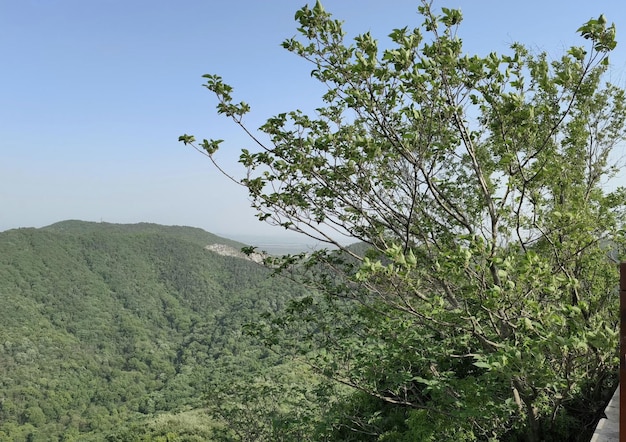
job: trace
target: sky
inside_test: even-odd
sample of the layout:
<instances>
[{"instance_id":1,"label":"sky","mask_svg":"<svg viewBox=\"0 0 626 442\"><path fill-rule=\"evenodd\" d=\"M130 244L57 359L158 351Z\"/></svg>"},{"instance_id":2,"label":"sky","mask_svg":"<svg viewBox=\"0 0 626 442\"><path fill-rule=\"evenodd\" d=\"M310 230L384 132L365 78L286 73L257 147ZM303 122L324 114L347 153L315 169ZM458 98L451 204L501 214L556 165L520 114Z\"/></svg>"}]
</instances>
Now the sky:
<instances>
[{"instance_id":1,"label":"sky","mask_svg":"<svg viewBox=\"0 0 626 442\"><path fill-rule=\"evenodd\" d=\"M245 235L282 235L283 230L257 222L245 191L219 174L202 155L176 141L183 133L226 140L217 156L228 172L237 173L239 150L252 145L231 121L215 113L215 98L202 86L204 73L218 74L235 88L234 100L244 100L253 107L247 122L254 129L276 113L297 109L311 110L320 104L321 86L309 76L312 66L280 47L280 42L297 34L294 14L307 0L0 0L0 231L21 227L40 227L67 219L121 223L149 222L200 227L214 233L235 237ZM589 19L604 13L609 22L616 22L618 47L611 57L610 81L626 87L626 2L611 0L524 0L434 0L435 7L461 8L464 18L459 34L468 53L506 52L511 43L518 42L558 57L568 46L585 44L575 30ZM384 45L392 28L420 26L416 0L324 0L324 8L343 21L349 37L369 30ZM626 176L618 178L626 186Z\"/></svg>"}]
</instances>

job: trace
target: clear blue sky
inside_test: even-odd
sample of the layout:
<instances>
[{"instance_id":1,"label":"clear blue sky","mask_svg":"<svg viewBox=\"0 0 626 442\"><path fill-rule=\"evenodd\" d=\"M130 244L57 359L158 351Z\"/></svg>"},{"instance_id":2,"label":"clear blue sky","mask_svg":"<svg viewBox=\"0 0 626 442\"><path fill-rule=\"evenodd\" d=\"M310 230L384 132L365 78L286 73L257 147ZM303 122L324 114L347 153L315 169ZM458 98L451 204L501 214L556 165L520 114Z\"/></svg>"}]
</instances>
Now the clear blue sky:
<instances>
[{"instance_id":1,"label":"clear blue sky","mask_svg":"<svg viewBox=\"0 0 626 442\"><path fill-rule=\"evenodd\" d=\"M43 226L66 218L125 223L141 221L202 227L214 233L235 234L275 232L255 220L245 192L218 174L203 157L176 141L179 135L190 132L198 137L227 139L219 156L234 172L239 149L250 144L229 121L214 114L215 99L202 86L201 74L217 73L235 87L236 97L252 104L253 115L248 121L256 128L272 114L297 108L310 109L319 102L320 87L309 75L311 67L279 46L283 40L296 34L295 11L306 2L295 0L0 0L0 231L16 227ZM626 3L613 0L528 0L523 2L499 0L436 0L435 6L460 7L465 15L460 34L469 53L503 52L515 40L557 56L567 47L583 43L575 31L583 22L602 13L617 24L619 46L612 57L611 81L626 86ZM383 41L392 28L420 25L416 0L325 0L325 8L343 21L350 36L368 30Z\"/></svg>"}]
</instances>

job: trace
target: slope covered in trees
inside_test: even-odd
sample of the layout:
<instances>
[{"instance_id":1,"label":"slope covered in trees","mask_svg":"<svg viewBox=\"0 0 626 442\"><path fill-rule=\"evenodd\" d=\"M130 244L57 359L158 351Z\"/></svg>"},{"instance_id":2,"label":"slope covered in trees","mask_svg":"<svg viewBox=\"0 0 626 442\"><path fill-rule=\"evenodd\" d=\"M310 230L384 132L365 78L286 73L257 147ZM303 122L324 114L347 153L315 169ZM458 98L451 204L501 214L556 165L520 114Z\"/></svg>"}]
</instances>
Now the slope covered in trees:
<instances>
[{"instance_id":1,"label":"slope covered in trees","mask_svg":"<svg viewBox=\"0 0 626 442\"><path fill-rule=\"evenodd\" d=\"M185 434L197 436L224 426L219 415L210 412L210 406L216 404L220 392L228 387L233 398L239 397L233 384L265 372L265 367L279 367L279 360L242 332L242 325L255 320L262 312L278 310L289 299L301 295L301 288L280 278L269 278L269 271L256 263L242 259L222 256L205 249L207 244L220 243L238 247L242 245L197 229L146 224L121 225L67 221L41 229L18 229L0 233L0 440L132 440L146 434L176 434L176 422L189 415L184 411L194 409L204 417L201 426L185 425ZM144 428L141 424L164 412L170 412L169 424Z\"/></svg>"}]
</instances>

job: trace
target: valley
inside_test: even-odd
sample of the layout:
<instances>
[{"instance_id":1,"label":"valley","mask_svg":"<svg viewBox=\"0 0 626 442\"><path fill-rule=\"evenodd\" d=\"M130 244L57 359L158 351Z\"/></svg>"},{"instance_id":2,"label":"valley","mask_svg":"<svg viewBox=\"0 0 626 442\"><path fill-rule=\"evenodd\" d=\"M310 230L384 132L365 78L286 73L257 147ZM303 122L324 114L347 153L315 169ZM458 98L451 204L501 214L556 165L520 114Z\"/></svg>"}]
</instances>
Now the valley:
<instances>
[{"instance_id":1,"label":"valley","mask_svg":"<svg viewBox=\"0 0 626 442\"><path fill-rule=\"evenodd\" d=\"M269 271L254 261L209 250L238 251L243 244L188 227L168 227L151 224L122 225L66 221L40 229L14 229L0 234L0 440L24 441L65 440L157 440L160 436L179 434L180 440L207 440L221 436L229 440L228 426L219 410L240 401L237 385L246 387L246 394L251 394L250 385L264 377L293 375L294 369L242 330L264 312L277 311L289 300L303 295L303 288L283 278L270 277ZM251 428L261 425L248 420Z\"/></svg>"}]
</instances>

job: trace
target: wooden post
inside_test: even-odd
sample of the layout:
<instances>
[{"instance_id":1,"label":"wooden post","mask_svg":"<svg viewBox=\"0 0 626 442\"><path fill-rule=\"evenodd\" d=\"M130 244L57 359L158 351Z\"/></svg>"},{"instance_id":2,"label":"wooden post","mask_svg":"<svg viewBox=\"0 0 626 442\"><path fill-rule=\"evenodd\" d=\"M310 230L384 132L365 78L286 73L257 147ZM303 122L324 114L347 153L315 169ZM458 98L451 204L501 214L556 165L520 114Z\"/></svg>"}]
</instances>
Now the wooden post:
<instances>
[{"instance_id":1,"label":"wooden post","mask_svg":"<svg viewBox=\"0 0 626 442\"><path fill-rule=\"evenodd\" d=\"M620 264L619 272L620 276L619 281L619 304L620 322L619 345L619 393L620 397L619 410L619 438L620 442L626 442L626 261Z\"/></svg>"}]
</instances>

